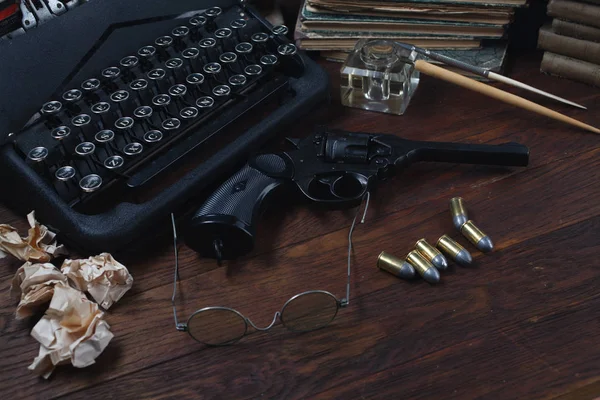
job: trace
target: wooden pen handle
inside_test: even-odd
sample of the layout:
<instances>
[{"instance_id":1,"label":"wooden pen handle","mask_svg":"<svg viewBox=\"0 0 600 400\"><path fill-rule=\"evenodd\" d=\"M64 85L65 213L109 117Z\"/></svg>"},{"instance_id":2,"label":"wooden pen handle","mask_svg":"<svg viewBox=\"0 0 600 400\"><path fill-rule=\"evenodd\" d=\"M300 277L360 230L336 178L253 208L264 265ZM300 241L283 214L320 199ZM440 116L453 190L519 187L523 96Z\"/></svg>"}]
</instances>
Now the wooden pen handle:
<instances>
[{"instance_id":1,"label":"wooden pen handle","mask_svg":"<svg viewBox=\"0 0 600 400\"><path fill-rule=\"evenodd\" d=\"M480 93L512 105L570 124L587 130L595 133L600 134L600 129L559 113L557 112L515 95L455 73L434 65L422 60L417 60L415 66L418 71L433 77L453 83L457 85Z\"/></svg>"}]
</instances>

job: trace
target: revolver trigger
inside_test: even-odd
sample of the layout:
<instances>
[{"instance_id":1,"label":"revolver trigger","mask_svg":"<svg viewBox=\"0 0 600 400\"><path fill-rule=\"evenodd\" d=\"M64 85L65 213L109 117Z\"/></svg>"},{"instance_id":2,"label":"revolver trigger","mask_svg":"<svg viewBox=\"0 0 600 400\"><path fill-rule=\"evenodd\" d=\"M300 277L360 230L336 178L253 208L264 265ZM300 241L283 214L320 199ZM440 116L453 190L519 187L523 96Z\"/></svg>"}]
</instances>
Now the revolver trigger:
<instances>
[{"instance_id":1,"label":"revolver trigger","mask_svg":"<svg viewBox=\"0 0 600 400\"><path fill-rule=\"evenodd\" d=\"M300 146L301 139L293 138L287 138L286 136L285 140L292 144L294 147L298 149Z\"/></svg>"}]
</instances>

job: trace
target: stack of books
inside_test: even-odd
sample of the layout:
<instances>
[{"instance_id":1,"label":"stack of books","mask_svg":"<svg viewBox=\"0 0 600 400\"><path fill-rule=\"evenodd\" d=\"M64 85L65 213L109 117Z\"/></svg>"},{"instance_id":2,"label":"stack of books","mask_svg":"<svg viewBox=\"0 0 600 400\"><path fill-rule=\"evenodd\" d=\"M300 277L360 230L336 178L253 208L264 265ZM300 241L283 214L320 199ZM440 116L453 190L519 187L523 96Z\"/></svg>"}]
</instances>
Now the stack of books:
<instances>
[{"instance_id":1,"label":"stack of books","mask_svg":"<svg viewBox=\"0 0 600 400\"><path fill-rule=\"evenodd\" d=\"M527 0L304 0L296 25L295 38L299 47L306 50L320 50L322 56L335 61L343 61L359 39L366 38L376 38L396 40L435 50L458 51L473 58L483 49L489 54L500 55L499 60L503 60L506 49L506 41L502 41L513 18L516 7L526 6Z\"/></svg>"},{"instance_id":2,"label":"stack of books","mask_svg":"<svg viewBox=\"0 0 600 400\"><path fill-rule=\"evenodd\" d=\"M548 15L554 17L551 26L544 26L540 31L538 39L538 47L545 51L541 65L541 71L547 73L571 79L600 87L600 0L571 1L563 0L551 0L548 5Z\"/></svg>"}]
</instances>

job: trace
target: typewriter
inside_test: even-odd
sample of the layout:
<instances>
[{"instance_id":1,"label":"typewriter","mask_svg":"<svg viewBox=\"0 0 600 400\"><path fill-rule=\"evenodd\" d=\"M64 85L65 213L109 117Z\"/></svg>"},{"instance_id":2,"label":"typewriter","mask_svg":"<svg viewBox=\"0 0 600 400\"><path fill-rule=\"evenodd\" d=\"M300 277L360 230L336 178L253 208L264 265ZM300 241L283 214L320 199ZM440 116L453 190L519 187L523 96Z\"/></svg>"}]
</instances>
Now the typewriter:
<instances>
[{"instance_id":1,"label":"typewriter","mask_svg":"<svg viewBox=\"0 0 600 400\"><path fill-rule=\"evenodd\" d=\"M95 0L78 7L13 40L0 43L0 94L0 200L21 215L34 209L39 220L58 233L60 240L70 246L84 252L118 251L156 230L171 212L190 205L190 201L230 174L272 136L328 98L328 81L325 72L295 47L285 26L273 26L244 2L221 0Z\"/></svg>"}]
</instances>

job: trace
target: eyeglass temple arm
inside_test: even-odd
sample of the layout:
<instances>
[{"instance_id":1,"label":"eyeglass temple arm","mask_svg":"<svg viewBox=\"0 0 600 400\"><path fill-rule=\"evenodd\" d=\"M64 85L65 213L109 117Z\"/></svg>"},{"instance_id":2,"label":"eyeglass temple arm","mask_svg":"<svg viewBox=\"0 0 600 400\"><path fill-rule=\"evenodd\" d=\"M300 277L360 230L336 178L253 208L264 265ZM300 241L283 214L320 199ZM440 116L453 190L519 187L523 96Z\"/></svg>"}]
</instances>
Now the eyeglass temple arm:
<instances>
[{"instance_id":1,"label":"eyeglass temple arm","mask_svg":"<svg viewBox=\"0 0 600 400\"><path fill-rule=\"evenodd\" d=\"M347 273L346 296L342 301L341 307L349 306L350 300L350 292L351 270L351 265L352 243L352 237L353 233L360 210L362 204L362 200L358 208L349 231L348 240L348 252ZM364 201L366 197L366 201L364 211L360 223L364 223L369 205L370 196L370 192L366 192L363 197Z\"/></svg>"},{"instance_id":2,"label":"eyeglass temple arm","mask_svg":"<svg viewBox=\"0 0 600 400\"><path fill-rule=\"evenodd\" d=\"M178 260L178 244L176 227L174 215L175 214L171 213L171 219L173 231L174 244L175 266L174 281L173 288L173 292L171 300L172 303L174 320L176 329L180 331L184 331L187 329L186 325L178 321L176 308L175 301L177 290L177 286L179 281Z\"/></svg>"}]
</instances>

